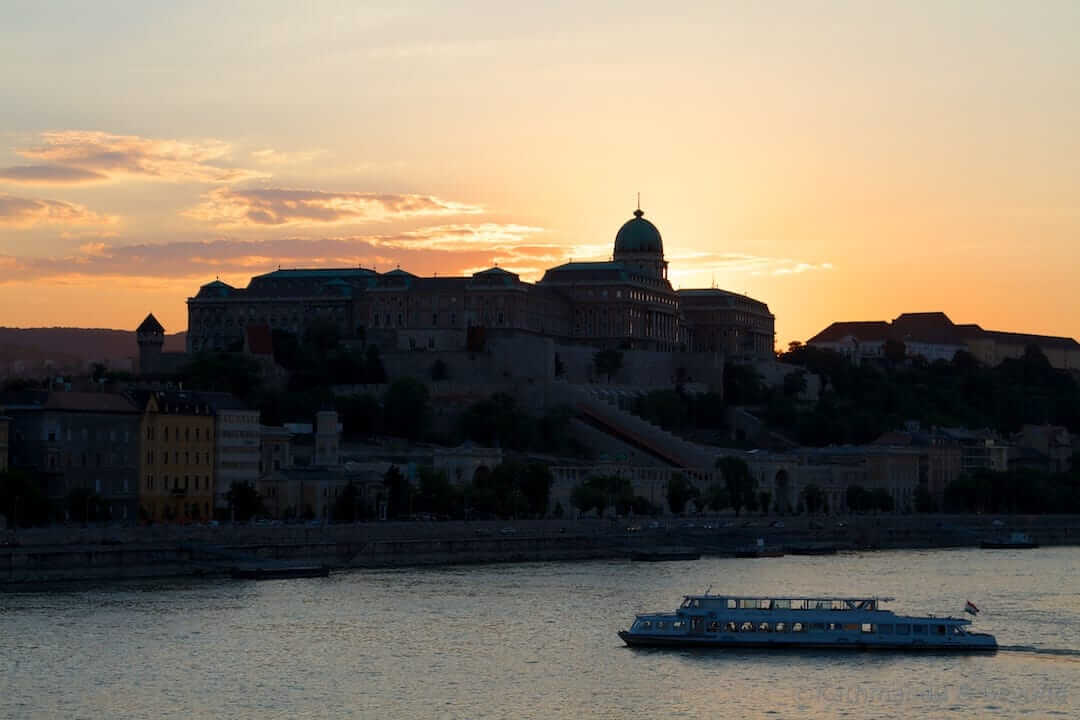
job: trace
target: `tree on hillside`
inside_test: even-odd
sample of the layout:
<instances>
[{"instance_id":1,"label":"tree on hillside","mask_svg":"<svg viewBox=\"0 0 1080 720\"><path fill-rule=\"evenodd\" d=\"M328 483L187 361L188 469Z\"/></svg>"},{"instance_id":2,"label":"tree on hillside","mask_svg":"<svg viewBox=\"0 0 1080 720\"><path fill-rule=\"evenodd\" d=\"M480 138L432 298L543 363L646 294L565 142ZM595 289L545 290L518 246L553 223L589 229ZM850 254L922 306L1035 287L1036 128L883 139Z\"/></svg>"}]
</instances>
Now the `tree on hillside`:
<instances>
[{"instance_id":1,"label":"tree on hillside","mask_svg":"<svg viewBox=\"0 0 1080 720\"><path fill-rule=\"evenodd\" d=\"M700 490L681 473L673 473L668 483L666 496L671 513L676 515L684 513L687 503L699 497Z\"/></svg>"},{"instance_id":2,"label":"tree on hillside","mask_svg":"<svg viewBox=\"0 0 1080 720\"><path fill-rule=\"evenodd\" d=\"M623 355L622 351L615 349L607 349L596 352L593 357L593 364L598 374L605 375L610 383L614 375L617 374L622 367L623 361Z\"/></svg>"},{"instance_id":3,"label":"tree on hillside","mask_svg":"<svg viewBox=\"0 0 1080 720\"><path fill-rule=\"evenodd\" d=\"M715 512L717 512L730 505L730 502L726 486L720 481L715 481L710 484L702 498L708 508Z\"/></svg>"},{"instance_id":4,"label":"tree on hillside","mask_svg":"<svg viewBox=\"0 0 1080 720\"><path fill-rule=\"evenodd\" d=\"M407 515L411 512L411 503L412 489L408 480L395 464L387 470L383 477L383 484L386 489L387 503L387 517L392 518L401 517Z\"/></svg>"},{"instance_id":5,"label":"tree on hillside","mask_svg":"<svg viewBox=\"0 0 1080 720\"><path fill-rule=\"evenodd\" d=\"M402 378L393 382L384 394L383 403L385 430L389 434L414 440L422 438L427 428L429 410L428 405L429 395L427 387L422 383L412 378Z\"/></svg>"},{"instance_id":6,"label":"tree on hillside","mask_svg":"<svg viewBox=\"0 0 1080 720\"><path fill-rule=\"evenodd\" d=\"M814 484L807 484L802 491L802 499L806 509L809 514L814 514L826 507L826 500L825 495L821 488Z\"/></svg>"},{"instance_id":7,"label":"tree on hillside","mask_svg":"<svg viewBox=\"0 0 1080 720\"><path fill-rule=\"evenodd\" d=\"M723 476L729 502L738 517L742 508L752 508L757 502L756 494L757 482L745 461L741 458L734 456L724 456L717 461L716 466Z\"/></svg>"},{"instance_id":8,"label":"tree on hillside","mask_svg":"<svg viewBox=\"0 0 1080 720\"><path fill-rule=\"evenodd\" d=\"M359 506L361 498L359 490L353 482L349 481L335 500L331 513L332 521L338 524L352 524L360 517L361 511Z\"/></svg>"},{"instance_id":9,"label":"tree on hillside","mask_svg":"<svg viewBox=\"0 0 1080 720\"><path fill-rule=\"evenodd\" d=\"M253 484L244 482L233 482L226 496L231 516L236 522L246 522L257 516L265 514L265 510L262 499Z\"/></svg>"}]
</instances>

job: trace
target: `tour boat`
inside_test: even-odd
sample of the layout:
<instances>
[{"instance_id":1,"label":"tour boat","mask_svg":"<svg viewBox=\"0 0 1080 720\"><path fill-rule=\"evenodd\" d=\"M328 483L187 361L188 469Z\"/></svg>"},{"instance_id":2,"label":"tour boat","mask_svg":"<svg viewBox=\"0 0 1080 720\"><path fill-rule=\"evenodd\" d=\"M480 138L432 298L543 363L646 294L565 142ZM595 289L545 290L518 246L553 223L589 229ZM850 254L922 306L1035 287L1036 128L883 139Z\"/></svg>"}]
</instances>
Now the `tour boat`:
<instances>
[{"instance_id":1,"label":"tour boat","mask_svg":"<svg viewBox=\"0 0 1080 720\"><path fill-rule=\"evenodd\" d=\"M687 595L675 613L638 614L630 630L619 631L620 638L631 647L686 647L901 649L945 651L964 650L997 650L995 636L969 631L970 619L951 617L898 615L880 606L894 598L874 597L832 597L731 596L706 593L702 595ZM974 615L979 610L969 601L965 610Z\"/></svg>"}]
</instances>

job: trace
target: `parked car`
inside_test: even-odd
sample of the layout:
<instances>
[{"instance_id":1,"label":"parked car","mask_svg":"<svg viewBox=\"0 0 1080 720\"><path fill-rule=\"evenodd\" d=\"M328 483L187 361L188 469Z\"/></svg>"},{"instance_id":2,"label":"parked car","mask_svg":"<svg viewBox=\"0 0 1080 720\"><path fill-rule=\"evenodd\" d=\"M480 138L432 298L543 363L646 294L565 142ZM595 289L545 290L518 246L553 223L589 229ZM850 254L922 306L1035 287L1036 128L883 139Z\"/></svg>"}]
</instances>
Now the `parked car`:
<instances>
[{"instance_id":1,"label":"parked car","mask_svg":"<svg viewBox=\"0 0 1080 720\"><path fill-rule=\"evenodd\" d=\"M779 520L778 520L771 522L770 527L775 528L784 528L785 526L784 522Z\"/></svg>"},{"instance_id":2,"label":"parked car","mask_svg":"<svg viewBox=\"0 0 1080 720\"><path fill-rule=\"evenodd\" d=\"M508 526L500 529L499 532L502 535L515 535L518 531L513 527Z\"/></svg>"}]
</instances>

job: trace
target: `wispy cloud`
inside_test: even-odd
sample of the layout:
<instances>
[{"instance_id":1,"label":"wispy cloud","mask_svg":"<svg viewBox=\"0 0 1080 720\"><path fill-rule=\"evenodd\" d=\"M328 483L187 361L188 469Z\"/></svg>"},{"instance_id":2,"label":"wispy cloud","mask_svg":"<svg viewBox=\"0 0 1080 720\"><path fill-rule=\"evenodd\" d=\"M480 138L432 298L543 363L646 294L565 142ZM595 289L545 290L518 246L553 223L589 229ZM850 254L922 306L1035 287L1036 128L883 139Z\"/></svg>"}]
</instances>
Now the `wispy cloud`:
<instances>
[{"instance_id":1,"label":"wispy cloud","mask_svg":"<svg viewBox=\"0 0 1080 720\"><path fill-rule=\"evenodd\" d=\"M64 168L70 173L81 171L97 177L84 177L81 181L123 179L157 180L179 182L229 183L267 176L264 172L220 165L231 153L230 144L217 140L185 141L170 139L156 139L130 135L118 135L96 131L65 130L41 133L41 144L15 150L23 157L54 167ZM46 171L37 169L20 172L39 176ZM20 174L18 168L7 168L16 171L15 176ZM54 170L55 175L63 174Z\"/></svg>"},{"instance_id":2,"label":"wispy cloud","mask_svg":"<svg viewBox=\"0 0 1080 720\"><path fill-rule=\"evenodd\" d=\"M756 276L770 275L779 276L798 274L811 271L833 269L830 262L812 263L790 259L739 253L711 253L699 252L679 254L667 258L671 264L670 275L674 278L684 278L701 277L710 273L723 274L744 273Z\"/></svg>"},{"instance_id":3,"label":"wispy cloud","mask_svg":"<svg viewBox=\"0 0 1080 720\"><path fill-rule=\"evenodd\" d=\"M449 216L482 213L481 207L441 199L430 195L346 192L327 192L315 190L272 188L242 190L219 188L203 195L203 202L184 213L191 217L222 227L308 225L319 225L376 222L426 216Z\"/></svg>"},{"instance_id":4,"label":"wispy cloud","mask_svg":"<svg viewBox=\"0 0 1080 720\"><path fill-rule=\"evenodd\" d=\"M511 225L501 232L496 225L485 224L485 232L501 239L491 244L475 242L432 247L418 240L416 232L405 234L332 237L314 239L288 238L269 240L244 240L229 238L201 241L186 240L155 244L120 244L108 238L87 238L76 252L64 256L42 257L0 256L0 282L71 281L75 278L190 278L194 288L216 274L243 283L252 275L278 267L376 267L385 270L397 264L420 275L456 275L472 268L484 268L496 264L524 275L535 274L561 259L557 246L523 244L525 235L515 236Z\"/></svg>"},{"instance_id":5,"label":"wispy cloud","mask_svg":"<svg viewBox=\"0 0 1080 720\"><path fill-rule=\"evenodd\" d=\"M0 168L0 181L31 185L67 185L100 182L108 179L105 174L80 168L57 165L27 165Z\"/></svg>"},{"instance_id":6,"label":"wispy cloud","mask_svg":"<svg viewBox=\"0 0 1080 720\"><path fill-rule=\"evenodd\" d=\"M317 157L325 153L325 150L297 151L282 151L271 148L266 148L252 151L251 155L257 164L268 166L288 166L309 163Z\"/></svg>"},{"instance_id":7,"label":"wispy cloud","mask_svg":"<svg viewBox=\"0 0 1080 720\"><path fill-rule=\"evenodd\" d=\"M20 197L0 192L0 225L22 228L45 224L86 225L112 224L118 221L116 217L95 213L82 205L55 200Z\"/></svg>"}]
</instances>

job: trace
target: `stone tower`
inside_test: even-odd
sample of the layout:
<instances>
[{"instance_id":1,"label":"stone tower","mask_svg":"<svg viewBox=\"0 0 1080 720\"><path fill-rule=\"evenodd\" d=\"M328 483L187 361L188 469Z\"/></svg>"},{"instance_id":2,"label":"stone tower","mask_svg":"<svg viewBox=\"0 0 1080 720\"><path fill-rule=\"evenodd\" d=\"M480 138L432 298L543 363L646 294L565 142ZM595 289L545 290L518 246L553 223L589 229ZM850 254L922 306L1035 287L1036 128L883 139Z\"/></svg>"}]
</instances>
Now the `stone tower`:
<instances>
[{"instance_id":1,"label":"stone tower","mask_svg":"<svg viewBox=\"0 0 1080 720\"><path fill-rule=\"evenodd\" d=\"M152 374L160 370L165 329L151 312L136 329L136 334L139 351L138 372L143 375Z\"/></svg>"}]
</instances>

